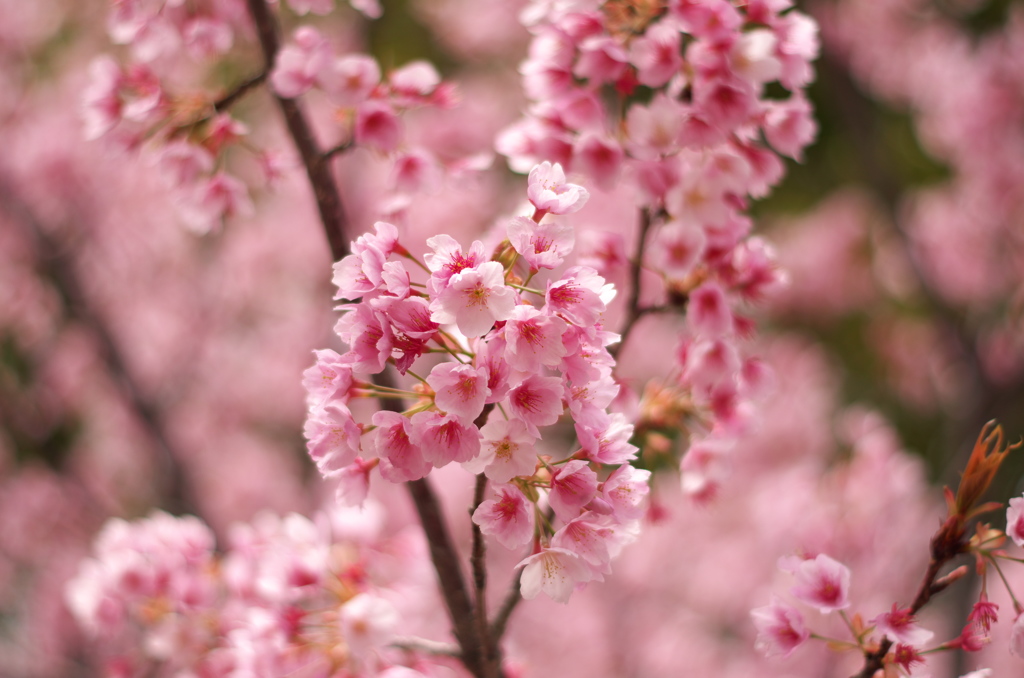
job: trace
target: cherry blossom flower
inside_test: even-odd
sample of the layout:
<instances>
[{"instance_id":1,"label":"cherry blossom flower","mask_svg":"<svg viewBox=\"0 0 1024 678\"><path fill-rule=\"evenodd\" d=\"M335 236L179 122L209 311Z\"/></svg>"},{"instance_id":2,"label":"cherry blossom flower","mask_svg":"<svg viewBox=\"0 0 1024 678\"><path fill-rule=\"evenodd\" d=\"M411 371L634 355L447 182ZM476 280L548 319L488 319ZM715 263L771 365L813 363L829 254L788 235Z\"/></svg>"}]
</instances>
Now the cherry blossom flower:
<instances>
[{"instance_id":1,"label":"cherry blossom flower","mask_svg":"<svg viewBox=\"0 0 1024 678\"><path fill-rule=\"evenodd\" d=\"M334 0L288 0L288 5L296 14L303 15L310 13L318 15L326 15L331 13L334 8Z\"/></svg>"},{"instance_id":2,"label":"cherry blossom flower","mask_svg":"<svg viewBox=\"0 0 1024 678\"><path fill-rule=\"evenodd\" d=\"M365 656L371 651L387 644L394 638L396 628L399 622L399 614L393 605L383 598L369 593L360 593L341 606L338 615L338 621L347 647L359 656Z\"/></svg>"},{"instance_id":3,"label":"cherry blossom flower","mask_svg":"<svg viewBox=\"0 0 1024 678\"><path fill-rule=\"evenodd\" d=\"M508 237L513 247L531 265L531 270L552 269L557 268L573 249L575 235L572 226L564 223L548 223L538 224L526 217L519 216L514 218L508 227Z\"/></svg>"},{"instance_id":4,"label":"cherry blossom flower","mask_svg":"<svg viewBox=\"0 0 1024 678\"><path fill-rule=\"evenodd\" d=\"M567 182L561 165L557 163L553 164L546 161L531 169L528 180L528 197L537 210L553 214L566 214L573 213L581 209L589 199L589 192L581 186Z\"/></svg>"},{"instance_id":5,"label":"cherry blossom flower","mask_svg":"<svg viewBox=\"0 0 1024 678\"><path fill-rule=\"evenodd\" d=\"M583 559L591 568L594 580L603 580L603 575L610 573L611 554L609 546L613 540L613 531L600 523L601 517L591 512L587 512L565 524L551 539L551 547L563 548L574 553Z\"/></svg>"},{"instance_id":6,"label":"cherry blossom flower","mask_svg":"<svg viewBox=\"0 0 1024 678\"><path fill-rule=\"evenodd\" d=\"M304 25L295 32L294 43L287 44L279 52L270 76L270 83L276 93L285 98L295 98L312 89L318 82L320 75L328 70L328 65L332 57L329 43L313 28Z\"/></svg>"},{"instance_id":7,"label":"cherry blossom flower","mask_svg":"<svg viewBox=\"0 0 1024 678\"><path fill-rule=\"evenodd\" d=\"M332 401L313 409L306 421L304 430L307 441L307 446L310 456L322 473L329 474L353 463L360 452L360 438L362 433L348 408L340 402Z\"/></svg>"},{"instance_id":8,"label":"cherry blossom flower","mask_svg":"<svg viewBox=\"0 0 1024 678\"><path fill-rule=\"evenodd\" d=\"M595 325L606 306L616 294L613 285L606 285L604 280L594 269L583 266L576 266L567 270L559 280L548 283L545 299L549 312L561 315L571 322L582 327L589 327Z\"/></svg>"},{"instance_id":9,"label":"cherry blossom flower","mask_svg":"<svg viewBox=\"0 0 1024 678\"><path fill-rule=\"evenodd\" d=\"M991 638L987 632L977 624L971 623L964 626L958 637L946 643L949 647L961 649L966 652L976 652L980 651L991 642ZM1013 652L1013 638L1011 634L1011 652Z\"/></svg>"},{"instance_id":10,"label":"cherry blossom flower","mask_svg":"<svg viewBox=\"0 0 1024 678\"><path fill-rule=\"evenodd\" d=\"M233 35L231 27L226 22L206 17L196 17L189 21L185 27L183 35L186 47L194 57L203 58L225 53L229 51L233 42Z\"/></svg>"},{"instance_id":11,"label":"cherry blossom flower","mask_svg":"<svg viewBox=\"0 0 1024 678\"><path fill-rule=\"evenodd\" d=\"M89 66L89 83L82 95L82 115L84 126L84 135L86 140L96 140L114 128L120 120L122 112L122 103L119 92L122 81L122 72L120 66L111 57L98 57Z\"/></svg>"},{"instance_id":12,"label":"cherry blossom flower","mask_svg":"<svg viewBox=\"0 0 1024 678\"><path fill-rule=\"evenodd\" d=\"M629 442L633 435L634 425L628 422L624 414L616 412L611 414L602 428L592 428L576 422L575 428L580 444L590 460L605 464L615 465L627 463L636 457L638 448Z\"/></svg>"},{"instance_id":13,"label":"cherry blossom flower","mask_svg":"<svg viewBox=\"0 0 1024 678\"><path fill-rule=\"evenodd\" d=\"M768 656L778 655L786 658L809 638L810 632L806 629L801 612L774 596L769 605L750 611L754 624L758 631L756 647Z\"/></svg>"},{"instance_id":14,"label":"cherry blossom flower","mask_svg":"<svg viewBox=\"0 0 1024 678\"><path fill-rule=\"evenodd\" d=\"M511 414L526 425L528 431L536 437L540 437L538 427L555 423L561 415L564 409L562 403L563 388L559 378L531 375L510 391L508 396Z\"/></svg>"},{"instance_id":15,"label":"cherry blossom flower","mask_svg":"<svg viewBox=\"0 0 1024 678\"><path fill-rule=\"evenodd\" d=\"M492 488L497 498L485 500L473 513L472 520L479 526L484 534L494 536L505 548L513 549L523 545L532 539L534 531L534 510L532 505L515 485L499 485Z\"/></svg>"},{"instance_id":16,"label":"cherry blossom flower","mask_svg":"<svg viewBox=\"0 0 1024 678\"><path fill-rule=\"evenodd\" d=\"M487 372L487 385L490 391L485 403L496 403L504 399L509 389L510 366L505 359L505 342L502 334L492 334L487 341L477 341L475 364Z\"/></svg>"},{"instance_id":17,"label":"cherry blossom flower","mask_svg":"<svg viewBox=\"0 0 1024 678\"><path fill-rule=\"evenodd\" d=\"M447 286L448 282L452 276L467 269L475 268L487 260L483 243L478 240L473 242L468 250L464 251L459 242L447 234L441 234L429 238L425 243L433 251L424 255L424 261L431 273L431 294L437 294Z\"/></svg>"},{"instance_id":18,"label":"cherry blossom flower","mask_svg":"<svg viewBox=\"0 0 1024 678\"><path fill-rule=\"evenodd\" d=\"M338 289L335 298L353 300L375 292L381 286L383 269L385 262L385 254L375 247L363 247L357 252L349 255L334 264L332 282Z\"/></svg>"},{"instance_id":19,"label":"cherry blossom flower","mask_svg":"<svg viewBox=\"0 0 1024 678\"><path fill-rule=\"evenodd\" d=\"M924 659L914 646L902 643L897 643L893 651L893 661L900 666L909 674L912 672L912 666L924 663Z\"/></svg>"},{"instance_id":20,"label":"cherry blossom flower","mask_svg":"<svg viewBox=\"0 0 1024 678\"><path fill-rule=\"evenodd\" d=\"M396 191L403 192L412 192L423 191L429 193L435 193L440 189L444 176L444 170L436 158L427 150L422 148L408 149L395 159L392 174L392 182Z\"/></svg>"},{"instance_id":21,"label":"cherry blossom flower","mask_svg":"<svg viewBox=\"0 0 1024 678\"><path fill-rule=\"evenodd\" d=\"M646 511L644 501L651 490L648 483L651 476L651 471L638 469L630 465L624 464L617 469L601 484L600 497L611 509L614 515L621 521L626 521L641 518Z\"/></svg>"},{"instance_id":22,"label":"cherry blossom flower","mask_svg":"<svg viewBox=\"0 0 1024 678\"><path fill-rule=\"evenodd\" d=\"M520 562L516 567L524 568L521 577L521 592L524 599L531 600L541 593L548 595L553 601L567 603L577 584L589 581L594 577L583 559L568 550L559 548L546 548Z\"/></svg>"},{"instance_id":23,"label":"cherry blossom flower","mask_svg":"<svg viewBox=\"0 0 1024 678\"><path fill-rule=\"evenodd\" d=\"M1010 640L1010 649L1011 653L1019 657L1024 658L1024 615L1018 614L1012 626Z\"/></svg>"},{"instance_id":24,"label":"cherry blossom flower","mask_svg":"<svg viewBox=\"0 0 1024 678\"><path fill-rule=\"evenodd\" d=\"M789 100L771 103L765 113L764 127L767 140L775 150L798 161L802 161L803 150L817 136L817 126L813 119L809 102L801 96L794 95Z\"/></svg>"},{"instance_id":25,"label":"cherry blossom flower","mask_svg":"<svg viewBox=\"0 0 1024 678\"><path fill-rule=\"evenodd\" d=\"M549 103L541 104L541 108L535 110L537 114L553 121L558 120L563 125L576 130L586 130L590 132L604 132L606 123L606 114L600 99L594 91L578 88L572 88Z\"/></svg>"},{"instance_id":26,"label":"cherry blossom flower","mask_svg":"<svg viewBox=\"0 0 1024 678\"><path fill-rule=\"evenodd\" d=\"M837 561L824 554L820 554L814 558L805 560L785 567L796 577L796 585L791 590L792 595L802 602L817 608L823 613L844 609L850 606L848 598L850 575L849 569Z\"/></svg>"},{"instance_id":27,"label":"cherry blossom flower","mask_svg":"<svg viewBox=\"0 0 1024 678\"><path fill-rule=\"evenodd\" d=\"M403 132L402 125L395 111L388 103L377 100L367 100L358 106L355 119L354 136L356 143L387 153L395 150L401 141Z\"/></svg>"},{"instance_id":28,"label":"cherry blossom flower","mask_svg":"<svg viewBox=\"0 0 1024 678\"><path fill-rule=\"evenodd\" d=\"M463 465L466 469L474 473L483 472L488 478L496 483L506 483L516 476L528 476L533 474L537 463L537 457L534 445L538 436L532 434L524 422L516 419L506 420L500 416L492 415L481 429L481 453L476 459Z\"/></svg>"},{"instance_id":29,"label":"cherry blossom flower","mask_svg":"<svg viewBox=\"0 0 1024 678\"><path fill-rule=\"evenodd\" d=\"M560 317L547 315L529 305L519 305L514 308L505 325L504 334L506 344L505 357L510 367L519 371L536 373L540 372L543 366L557 366L567 352L562 341L562 336L566 329L566 323Z\"/></svg>"},{"instance_id":30,"label":"cherry blossom flower","mask_svg":"<svg viewBox=\"0 0 1024 678\"><path fill-rule=\"evenodd\" d=\"M649 248L651 264L672 278L681 279L685 278L701 260L705 252L707 240L703 229L696 225L679 221L665 223L655 234Z\"/></svg>"},{"instance_id":31,"label":"cherry blossom flower","mask_svg":"<svg viewBox=\"0 0 1024 678\"><path fill-rule=\"evenodd\" d=\"M364 304L342 306L340 309L350 311L342 316L336 324L334 330L340 339L350 345L351 349L344 358L351 363L353 371L371 374L376 374L383 370L387 360L390 356L394 341L394 335L385 315Z\"/></svg>"},{"instance_id":32,"label":"cherry blossom flower","mask_svg":"<svg viewBox=\"0 0 1024 678\"><path fill-rule=\"evenodd\" d=\"M986 632L990 631L992 624L998 621L998 605L988 600L987 594L983 591L980 596L978 602L974 605L970 614L968 620L974 623Z\"/></svg>"},{"instance_id":33,"label":"cherry blossom flower","mask_svg":"<svg viewBox=\"0 0 1024 678\"><path fill-rule=\"evenodd\" d=\"M167 143L160 151L157 160L158 165L168 185L172 187L182 187L197 181L203 175L212 170L215 164L215 158L206 148L183 140L178 140Z\"/></svg>"},{"instance_id":34,"label":"cherry blossom flower","mask_svg":"<svg viewBox=\"0 0 1024 678\"><path fill-rule=\"evenodd\" d=\"M743 32L733 45L729 55L731 68L734 73L753 83L766 83L776 79L781 75L782 69L781 63L775 55L778 41L776 35L769 29L755 29Z\"/></svg>"},{"instance_id":35,"label":"cherry blossom flower","mask_svg":"<svg viewBox=\"0 0 1024 678\"><path fill-rule=\"evenodd\" d=\"M380 68L376 60L369 56L356 54L337 57L319 76L319 81L323 89L337 105L348 108L358 106L368 99L381 80Z\"/></svg>"},{"instance_id":36,"label":"cherry blossom flower","mask_svg":"<svg viewBox=\"0 0 1024 678\"><path fill-rule=\"evenodd\" d=\"M451 276L446 287L430 303L431 321L443 324L455 323L466 337L475 337L485 334L495 322L507 320L516 306L516 295L514 290L504 284L504 270L499 262L485 262L476 267L465 269Z\"/></svg>"},{"instance_id":37,"label":"cherry blossom flower","mask_svg":"<svg viewBox=\"0 0 1024 678\"><path fill-rule=\"evenodd\" d=\"M678 73L682 65L682 58L680 52L681 34L677 27L668 22L663 21L648 27L644 33L630 44L630 61L637 69L637 78L641 84L656 88L666 84L672 77Z\"/></svg>"},{"instance_id":38,"label":"cherry blossom flower","mask_svg":"<svg viewBox=\"0 0 1024 678\"><path fill-rule=\"evenodd\" d=\"M711 338L715 338L731 333L733 326L733 315L723 289L716 283L710 282L702 285L691 292L687 315L687 322L697 336Z\"/></svg>"},{"instance_id":39,"label":"cherry blossom flower","mask_svg":"<svg viewBox=\"0 0 1024 678\"><path fill-rule=\"evenodd\" d=\"M625 154L620 144L614 139L598 133L588 132L580 136L572 148L574 168L590 177L596 186L603 190L612 190L616 184L625 160Z\"/></svg>"},{"instance_id":40,"label":"cherry blossom flower","mask_svg":"<svg viewBox=\"0 0 1024 678\"><path fill-rule=\"evenodd\" d=\"M578 516L581 509L597 495L598 481L596 473L591 469L586 461L578 460L572 460L562 466L558 467L551 479L551 490L549 496L549 502L557 517L566 522Z\"/></svg>"},{"instance_id":41,"label":"cherry blossom flower","mask_svg":"<svg viewBox=\"0 0 1024 678\"><path fill-rule=\"evenodd\" d=\"M424 102L426 98L436 90L441 83L441 78L435 67L427 61L418 60L409 63L390 73L388 79L392 93L397 105L404 106L416 105Z\"/></svg>"},{"instance_id":42,"label":"cherry blossom flower","mask_svg":"<svg viewBox=\"0 0 1024 678\"><path fill-rule=\"evenodd\" d=\"M648 106L636 105L630 107L626 119L626 128L631 150L639 159L653 159L665 154L669 154L677 150L683 122L686 118L684 105L660 92L653 98Z\"/></svg>"},{"instance_id":43,"label":"cherry blossom flower","mask_svg":"<svg viewBox=\"0 0 1024 678\"><path fill-rule=\"evenodd\" d=\"M420 449L424 459L439 468L453 462L466 462L474 458L479 454L481 447L479 429L472 425L464 423L457 415L451 414L443 416L435 412L420 412L412 416L412 440Z\"/></svg>"},{"instance_id":44,"label":"cherry blossom flower","mask_svg":"<svg viewBox=\"0 0 1024 678\"><path fill-rule=\"evenodd\" d=\"M377 678L427 678L426 674L411 668L403 666L391 666L377 674ZM350 0L355 5L368 5L372 6L377 0ZM367 15L373 17L368 12Z\"/></svg>"},{"instance_id":45,"label":"cherry blossom flower","mask_svg":"<svg viewBox=\"0 0 1024 678\"><path fill-rule=\"evenodd\" d=\"M369 490L369 473L376 464L376 460L367 461L358 456L352 464L341 469L330 476L335 482L335 500L342 506L362 506L366 500Z\"/></svg>"},{"instance_id":46,"label":"cherry blossom flower","mask_svg":"<svg viewBox=\"0 0 1024 678\"><path fill-rule=\"evenodd\" d=\"M1024 497L1017 497L1010 499L1006 515L1007 526L1006 533L1018 546L1024 547Z\"/></svg>"},{"instance_id":47,"label":"cherry blossom flower","mask_svg":"<svg viewBox=\"0 0 1024 678\"><path fill-rule=\"evenodd\" d=\"M487 374L485 370L468 365L455 363L443 363L434 367L426 381L434 391L436 405L444 411L459 416L465 423L471 423L481 412L489 392L487 385Z\"/></svg>"},{"instance_id":48,"label":"cherry blossom flower","mask_svg":"<svg viewBox=\"0 0 1024 678\"><path fill-rule=\"evenodd\" d=\"M316 361L314 365L303 372L303 385L307 392L307 401L310 406L317 406L327 401L336 399L342 402L347 401L348 393L353 385L352 369L350 364L344 361L340 355L331 349L315 350Z\"/></svg>"},{"instance_id":49,"label":"cherry blossom flower","mask_svg":"<svg viewBox=\"0 0 1024 678\"><path fill-rule=\"evenodd\" d=\"M395 412L387 411L377 411L372 417L371 421L378 428L372 433L376 454L382 461L380 467L382 475L391 482L403 482L424 477L430 472L432 466L423 456L420 448L412 443L411 423L407 418Z\"/></svg>"},{"instance_id":50,"label":"cherry blossom flower","mask_svg":"<svg viewBox=\"0 0 1024 678\"><path fill-rule=\"evenodd\" d=\"M178 206L187 225L198 233L203 234L210 232L224 219L235 215L246 216L253 214L254 208L245 185L238 179L222 172L197 183L186 193L180 196Z\"/></svg>"},{"instance_id":51,"label":"cherry blossom flower","mask_svg":"<svg viewBox=\"0 0 1024 678\"><path fill-rule=\"evenodd\" d=\"M611 36L599 35L584 39L578 46L579 55L572 73L580 78L598 82L613 82L624 74L627 67L628 55L625 49Z\"/></svg>"},{"instance_id":52,"label":"cherry blossom flower","mask_svg":"<svg viewBox=\"0 0 1024 678\"><path fill-rule=\"evenodd\" d=\"M394 329L412 338L424 340L433 337L439 329L439 325L430 319L429 301L421 297L408 297L387 303L387 313Z\"/></svg>"},{"instance_id":53,"label":"cherry blossom flower","mask_svg":"<svg viewBox=\"0 0 1024 678\"><path fill-rule=\"evenodd\" d=\"M569 383L565 384L565 399L575 422L582 425L597 428L604 427L609 419L606 410L618 394L620 387L608 374L596 380L580 385Z\"/></svg>"},{"instance_id":54,"label":"cherry blossom flower","mask_svg":"<svg viewBox=\"0 0 1024 678\"><path fill-rule=\"evenodd\" d=\"M878 631L894 642L916 647L920 647L933 637L934 633L918 626L909 608L900 608L894 603L891 611L872 619L870 623L875 625Z\"/></svg>"}]
</instances>

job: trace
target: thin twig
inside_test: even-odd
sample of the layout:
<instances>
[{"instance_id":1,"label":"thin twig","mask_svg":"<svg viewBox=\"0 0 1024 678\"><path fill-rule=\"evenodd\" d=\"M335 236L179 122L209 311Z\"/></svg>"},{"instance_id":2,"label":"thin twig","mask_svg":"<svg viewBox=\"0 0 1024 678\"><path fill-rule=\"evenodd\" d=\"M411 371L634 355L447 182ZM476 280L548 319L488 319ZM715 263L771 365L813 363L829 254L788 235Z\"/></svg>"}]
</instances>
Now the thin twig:
<instances>
[{"instance_id":1,"label":"thin twig","mask_svg":"<svg viewBox=\"0 0 1024 678\"><path fill-rule=\"evenodd\" d=\"M621 338L618 345L612 347L608 350L615 358L623 349L630 334L638 321L644 314L639 307L639 302L641 290L641 275L643 268L643 260L644 248L653 220L650 208L646 207L640 209L640 220L634 257L630 263L630 293L626 307L627 317L620 332Z\"/></svg>"},{"instance_id":2,"label":"thin twig","mask_svg":"<svg viewBox=\"0 0 1024 678\"><path fill-rule=\"evenodd\" d=\"M486 563L486 550L485 541L480 526L471 520L472 530L472 541L471 566L474 588L475 615L481 646L486 654L491 645L486 604L486 584L487 580ZM473 501L470 511L471 516L483 502L488 479L486 475L481 473L476 476Z\"/></svg>"},{"instance_id":3,"label":"thin twig","mask_svg":"<svg viewBox=\"0 0 1024 678\"><path fill-rule=\"evenodd\" d=\"M521 588L522 569L518 569L509 587L509 589L495 617L491 624L491 637L496 638L500 638L504 635L508 623L512 613L520 602L522 601Z\"/></svg>"},{"instance_id":4,"label":"thin twig","mask_svg":"<svg viewBox=\"0 0 1024 678\"><path fill-rule=\"evenodd\" d=\"M930 540L930 558L929 563L910 608L910 614L915 615L930 601L932 596L945 588L945 584L937 583L940 570L949 562L966 550L964 536L966 532L963 520L959 515L947 520ZM889 638L885 638L876 651L866 654L864 668L853 678L872 678L876 672L884 667L884 660L893 644Z\"/></svg>"},{"instance_id":5,"label":"thin twig","mask_svg":"<svg viewBox=\"0 0 1024 678\"><path fill-rule=\"evenodd\" d=\"M248 93L252 89L262 84L269 77L269 70L265 69L264 70L237 85L234 90L224 95L212 104L213 109L218 113L228 109L238 100Z\"/></svg>"},{"instance_id":6,"label":"thin twig","mask_svg":"<svg viewBox=\"0 0 1024 678\"><path fill-rule=\"evenodd\" d=\"M344 153L352 147L352 143L351 140L339 143L323 152L321 155L324 160L329 160L335 156Z\"/></svg>"},{"instance_id":7,"label":"thin twig","mask_svg":"<svg viewBox=\"0 0 1024 678\"><path fill-rule=\"evenodd\" d=\"M429 654L441 656L448 656L458 658L462 657L458 646L453 644L440 642L418 637L397 637L389 645L399 649L423 652Z\"/></svg>"}]
</instances>

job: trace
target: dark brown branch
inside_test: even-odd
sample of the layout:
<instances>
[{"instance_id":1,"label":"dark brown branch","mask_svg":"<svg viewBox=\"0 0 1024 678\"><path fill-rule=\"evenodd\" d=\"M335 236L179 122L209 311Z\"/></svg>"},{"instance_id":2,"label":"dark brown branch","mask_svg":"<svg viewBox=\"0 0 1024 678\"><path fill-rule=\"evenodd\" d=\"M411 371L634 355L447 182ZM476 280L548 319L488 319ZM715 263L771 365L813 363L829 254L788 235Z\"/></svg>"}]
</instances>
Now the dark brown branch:
<instances>
[{"instance_id":1,"label":"dark brown branch","mask_svg":"<svg viewBox=\"0 0 1024 678\"><path fill-rule=\"evenodd\" d=\"M99 356L122 395L155 447L163 473L163 486L160 490L162 507L175 514L191 513L199 515L194 493L164 425L159 406L145 395L134 379L112 333L82 291L83 286L76 276L74 263L58 242L51 237L27 204L18 197L9 182L0 179L0 202L9 216L24 227L35 245L42 271L51 281L63 300L70 317L88 330L98 344Z\"/></svg>"},{"instance_id":2,"label":"dark brown branch","mask_svg":"<svg viewBox=\"0 0 1024 678\"><path fill-rule=\"evenodd\" d=\"M335 156L344 153L352 147L352 141L344 141L328 149L322 153L323 160L329 160Z\"/></svg>"},{"instance_id":3,"label":"dark brown branch","mask_svg":"<svg viewBox=\"0 0 1024 678\"><path fill-rule=\"evenodd\" d=\"M471 673L482 678L491 678L498 675L484 659L485 654L499 658L497 648L485 653L474 619L474 612L463 576L460 562L437 498L426 478L407 483L407 488L412 498L426 535L433 563L439 579L441 590L461 652L463 662ZM329 158L321 151L305 116L296 101L275 96L289 132L298 150L313 189L318 209L334 259L339 260L348 254L347 222L342 205L341 197L330 170ZM267 70L272 69L279 48L278 25L265 0L246 0L256 27ZM382 407L402 412L401 402L395 399L382 399ZM386 386L392 383L388 374L375 375L375 383Z\"/></svg>"},{"instance_id":4,"label":"dark brown branch","mask_svg":"<svg viewBox=\"0 0 1024 678\"><path fill-rule=\"evenodd\" d=\"M479 525L471 521L472 531L472 551L470 560L473 577L475 612L477 627L481 645L485 653L484 659L489 662L493 659L490 655L491 642L486 603L486 589L487 577L485 556L486 552L485 540ZM487 485L487 477L482 473L476 476L473 500L470 515L474 513L484 500L484 495Z\"/></svg>"},{"instance_id":5,"label":"dark brown branch","mask_svg":"<svg viewBox=\"0 0 1024 678\"><path fill-rule=\"evenodd\" d=\"M621 339L618 345L610 348L609 352L616 358L625 345L631 332L644 313L639 306L639 301L641 290L641 275L643 268L643 260L644 248L653 220L650 208L645 207L640 210L640 221L637 238L635 253L630 266L630 295L628 299L626 308L627 316L620 333Z\"/></svg>"},{"instance_id":6,"label":"dark brown branch","mask_svg":"<svg viewBox=\"0 0 1024 678\"><path fill-rule=\"evenodd\" d=\"M482 677L487 675L484 671L484 657L474 616L474 611L464 580L460 563L437 498L427 480L421 479L406 484L414 502L427 538L429 548L447 608L454 627L455 636L462 650L462 659L467 668L473 675Z\"/></svg>"},{"instance_id":7,"label":"dark brown branch","mask_svg":"<svg viewBox=\"0 0 1024 678\"><path fill-rule=\"evenodd\" d=\"M329 163L320 150L308 120L296 101L273 95L285 119L289 133L299 152L315 195L318 211L328 239L334 261L341 260L347 253L347 222L340 194L332 176ZM264 59L264 69L269 72L273 67L280 45L277 22L265 0L247 0L249 11L256 25L258 36Z\"/></svg>"},{"instance_id":8,"label":"dark brown branch","mask_svg":"<svg viewBox=\"0 0 1024 678\"><path fill-rule=\"evenodd\" d=\"M518 569L511 583L508 591L494 619L491 624L491 637L496 638L501 638L505 632L512 613L517 606L523 599L521 593L521 586L522 569Z\"/></svg>"},{"instance_id":9,"label":"dark brown branch","mask_svg":"<svg viewBox=\"0 0 1024 678\"><path fill-rule=\"evenodd\" d=\"M215 101L212 105L215 111L222 112L230 108L233 104L244 96L252 89L262 84L269 77L269 69L264 70L237 85L234 90L225 94L219 99Z\"/></svg>"}]
</instances>

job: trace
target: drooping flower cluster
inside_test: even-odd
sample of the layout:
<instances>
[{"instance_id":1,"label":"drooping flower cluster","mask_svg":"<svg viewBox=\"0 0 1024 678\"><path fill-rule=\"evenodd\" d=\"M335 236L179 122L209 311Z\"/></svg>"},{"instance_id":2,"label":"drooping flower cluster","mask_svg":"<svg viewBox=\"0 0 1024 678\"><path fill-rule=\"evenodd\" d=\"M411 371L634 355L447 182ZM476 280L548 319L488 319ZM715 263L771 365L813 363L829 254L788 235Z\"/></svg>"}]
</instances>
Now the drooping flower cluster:
<instances>
[{"instance_id":1,"label":"drooping flower cluster","mask_svg":"<svg viewBox=\"0 0 1024 678\"><path fill-rule=\"evenodd\" d=\"M401 111L422 106L450 106L454 101L454 90L451 84L443 82L436 69L426 61L415 61L393 71L382 81L380 66L374 58L363 54L335 55L330 42L312 27L304 26L296 31L291 42L280 51L270 78L271 85L276 93L285 98L296 98L314 89L322 90L339 109L339 117L348 120L347 129L343 131L346 142L358 144L383 152L390 152L398 149L403 137L403 130L399 115Z\"/></svg>"},{"instance_id":2,"label":"drooping flower cluster","mask_svg":"<svg viewBox=\"0 0 1024 678\"><path fill-rule=\"evenodd\" d=\"M751 220L743 213L750 198L764 197L785 172L780 155L798 159L817 132L803 89L814 77L809 63L818 53L816 24L787 0L748 2L721 0L678 0L667 3L532 3L523 15L534 35L528 59L520 66L526 93L533 102L526 116L503 132L496 146L520 172L539 159L561 162L566 168L586 175L604 189L627 185L643 214L634 256L662 280L658 290L647 283L648 310L686 310L687 328L676 361L673 379L646 394L640 427L676 438L682 421L690 451L682 469L684 486L690 495L703 501L715 495L725 466L722 461L752 414L752 405L769 377L764 364L743 355L742 340L752 332L752 322L738 311L740 305L760 299L784 281L768 244L750 236ZM627 260L629 246L610 239L599 247L606 262ZM783 100L766 95L770 82L789 93Z\"/></svg>"},{"instance_id":3,"label":"drooping flower cluster","mask_svg":"<svg viewBox=\"0 0 1024 678\"><path fill-rule=\"evenodd\" d=\"M637 451L629 442L633 429L622 414L607 411L619 389L612 376L614 361L606 347L619 338L602 328L602 315L615 290L592 268L577 265L547 279L544 290L528 286L542 270L556 269L573 247L573 229L542 221L544 216L574 213L588 201L586 189L566 182L560 166L543 163L530 173L528 194L535 210L532 218L516 217L508 227L508 238L490 258L479 240L465 248L447 234L428 239L429 253L418 263L398 241L397 228L382 221L352 244L352 253L334 265L337 299L349 300L334 330L351 349L342 356L330 350L317 351L317 363L304 374L310 410L306 425L309 452L323 474L339 481L338 498L345 503L360 503L366 495L372 468L390 482L417 480L453 462L492 481L494 498L481 504L472 519L509 549L534 542L536 554L524 561L523 592L530 599L542 590L556 600L567 600L575 584L601 578L618 547L627 540L642 512L648 473L629 466ZM560 420L573 421L579 447L558 452L542 436ZM352 397L380 397L387 406L359 424L350 408ZM390 364L404 377L409 387L361 381L360 375L381 374ZM554 532L551 518L540 518L546 505L563 526ZM421 270L408 270L403 260L415 261Z\"/></svg>"},{"instance_id":4,"label":"drooping flower cluster","mask_svg":"<svg viewBox=\"0 0 1024 678\"><path fill-rule=\"evenodd\" d=\"M399 151L403 142L402 112L425 106L450 107L455 97L453 85L442 81L435 68L425 61L411 62L383 77L376 59L364 54L335 55L331 43L314 28L305 25L296 30L292 41L279 49L271 72L255 74L225 94L188 84L207 79L211 58L221 65L244 33L236 30L246 13L235 2L203 3L202 7L145 0L115 2L110 14L109 33L113 42L132 46L132 61L125 67L109 56L98 57L90 66L90 83L81 96L85 138L113 137L121 145L145 150L160 169L174 197L184 224L203 234L226 218L253 214L248 186L231 169L232 151L254 153L267 183L273 185L290 163L278 151L259 149L249 137L249 128L228 112L238 98L267 79L275 94L291 100L317 88L327 94L335 108L336 150L361 146L385 153ZM401 189L416 189L441 173L441 162L422 149L405 149L394 161ZM327 14L333 10L334 1L296 2L291 7L298 14ZM182 78L181 65L171 58L184 44L194 59ZM356 7L373 18L381 12L374 0L364 0Z\"/></svg>"},{"instance_id":5,"label":"drooping flower cluster","mask_svg":"<svg viewBox=\"0 0 1024 678\"><path fill-rule=\"evenodd\" d=\"M84 562L66 590L69 608L101 649L110 675L192 675L215 676L264 675L336 675L389 675L396 667L427 667L427 659L419 653L392 647L401 632L409 633L407 616L403 624L402 605L414 604L409 591L429 591L417 577L429 572L424 550L403 537L380 538L380 511L368 510L362 513L347 511L317 514L312 520L294 513L283 518L264 513L250 524L237 524L231 529L227 551L218 555L211 530L194 517L177 518L159 512L132 524L115 518L107 523L94 544L94 556ZM425 675L412 668L406 668L408 677ZM403 567L393 568L395 560L403 560Z\"/></svg>"}]
</instances>

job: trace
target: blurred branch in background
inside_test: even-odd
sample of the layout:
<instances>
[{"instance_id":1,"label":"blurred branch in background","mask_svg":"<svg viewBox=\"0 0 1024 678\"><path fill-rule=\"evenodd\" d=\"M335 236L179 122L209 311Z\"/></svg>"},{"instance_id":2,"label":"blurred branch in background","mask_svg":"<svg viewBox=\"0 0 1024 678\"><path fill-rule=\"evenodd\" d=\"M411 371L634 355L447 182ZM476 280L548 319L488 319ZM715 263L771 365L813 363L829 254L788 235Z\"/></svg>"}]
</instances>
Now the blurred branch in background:
<instances>
[{"instance_id":1,"label":"blurred branch in background","mask_svg":"<svg viewBox=\"0 0 1024 678\"><path fill-rule=\"evenodd\" d=\"M8 220L21 229L34 246L40 276L51 282L61 299L67 321L83 327L95 341L99 357L130 410L134 412L139 423L146 432L157 454L160 471L157 506L176 514L189 513L200 516L192 487L163 422L159 405L143 392L134 379L113 335L98 312L92 306L85 293L85 288L77 277L73 245L58 241L52 234L64 231L43 225L26 202L18 195L14 182L0 174L0 200ZM6 428L16 433L24 422L20 413L32 407L16 393L0 392L0 401L5 404L0 410ZM44 457L50 465L60 469L60 460L56 454L47 454L44 447Z\"/></svg>"}]
</instances>

